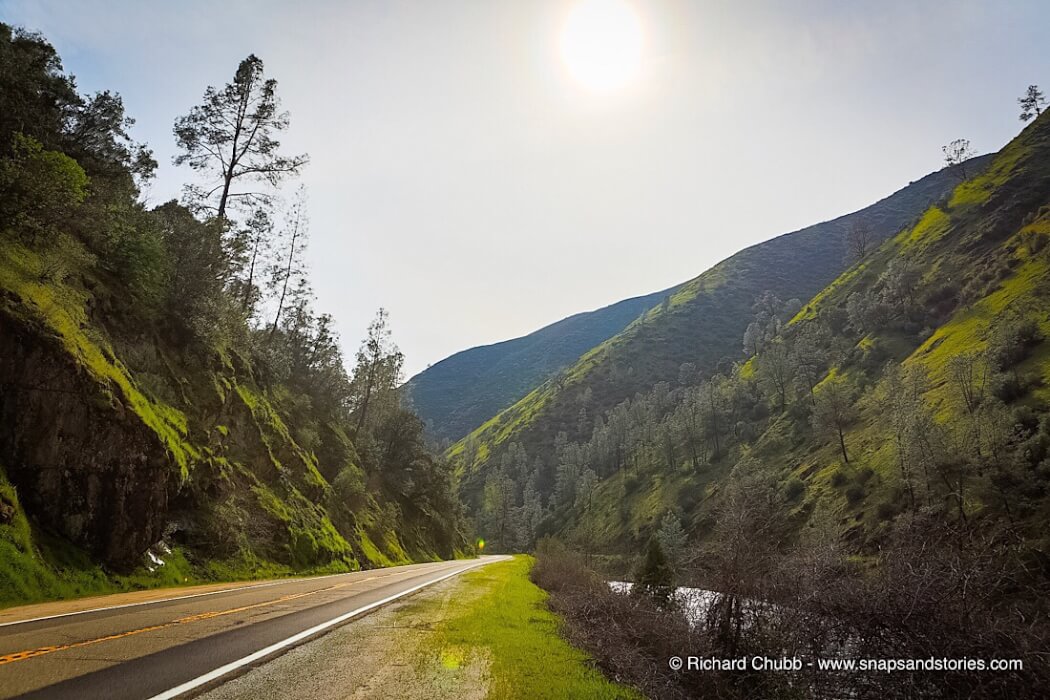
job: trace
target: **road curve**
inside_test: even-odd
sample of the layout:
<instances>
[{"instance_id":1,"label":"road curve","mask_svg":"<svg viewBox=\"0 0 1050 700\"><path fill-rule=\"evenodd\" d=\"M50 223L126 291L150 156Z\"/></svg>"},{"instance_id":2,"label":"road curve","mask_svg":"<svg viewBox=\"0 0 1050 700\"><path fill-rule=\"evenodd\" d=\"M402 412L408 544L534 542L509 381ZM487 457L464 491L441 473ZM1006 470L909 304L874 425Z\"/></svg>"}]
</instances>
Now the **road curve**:
<instances>
[{"instance_id":1,"label":"road curve","mask_svg":"<svg viewBox=\"0 0 1050 700\"><path fill-rule=\"evenodd\" d=\"M188 597L173 589L169 598L11 622L0 626L0 698L155 699L192 696L377 607L439 581L505 557L485 557L475 560L428 563L234 588Z\"/></svg>"}]
</instances>

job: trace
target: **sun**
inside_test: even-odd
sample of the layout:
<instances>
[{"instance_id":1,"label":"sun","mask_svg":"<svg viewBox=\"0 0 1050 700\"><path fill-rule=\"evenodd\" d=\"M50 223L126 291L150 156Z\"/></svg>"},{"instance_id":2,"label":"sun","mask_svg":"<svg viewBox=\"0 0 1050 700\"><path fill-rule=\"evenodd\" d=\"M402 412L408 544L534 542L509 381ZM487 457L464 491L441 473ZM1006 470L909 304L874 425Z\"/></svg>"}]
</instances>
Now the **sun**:
<instances>
[{"instance_id":1,"label":"sun","mask_svg":"<svg viewBox=\"0 0 1050 700\"><path fill-rule=\"evenodd\" d=\"M640 71L643 47L643 30L638 16L626 0L580 0L571 10L562 28L560 46L562 59L570 75L584 87L595 92L607 92L615 90L631 82Z\"/></svg>"}]
</instances>

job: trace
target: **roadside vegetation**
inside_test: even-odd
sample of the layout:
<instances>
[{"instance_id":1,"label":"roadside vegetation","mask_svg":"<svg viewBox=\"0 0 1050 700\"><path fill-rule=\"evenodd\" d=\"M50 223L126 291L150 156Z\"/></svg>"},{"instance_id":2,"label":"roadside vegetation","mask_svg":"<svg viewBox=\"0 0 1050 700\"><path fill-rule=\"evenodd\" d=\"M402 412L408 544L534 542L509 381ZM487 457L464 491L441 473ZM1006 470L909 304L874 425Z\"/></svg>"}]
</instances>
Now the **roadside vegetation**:
<instances>
[{"instance_id":1,"label":"roadside vegetation","mask_svg":"<svg viewBox=\"0 0 1050 700\"><path fill-rule=\"evenodd\" d=\"M631 594L616 592L589 566L587 556L550 539L540 543L532 579L550 593L549 607L565 619L569 641L593 655L603 671L642 690L647 697L674 700L690 698L887 698L1024 697L1049 682L1044 601L1049 590L980 533L947 531L930 521L909 523L877 561L847 561L834 543L820 537L782 553L764 539L772 514L758 490L740 496L738 513L728 514L716 539L690 552L693 562L676 577L652 566L650 554L639 567ZM819 659L1021 659L1023 670L970 672L952 671L845 672L819 669ZM669 659L689 656L718 659L802 659L798 670L672 670ZM676 580L706 586L707 593L668 595ZM662 571L662 581L650 577Z\"/></svg>"},{"instance_id":2,"label":"roadside vegetation","mask_svg":"<svg viewBox=\"0 0 1050 700\"><path fill-rule=\"evenodd\" d=\"M546 607L546 593L529 579L529 572L535 562L531 557L520 555L509 561L489 564L462 576L456 585L464 591L456 599L464 601L435 631L431 644L430 657L451 674L475 656L489 661L487 697L499 700L585 698L604 700L642 698L640 694L628 687L609 680L594 665L588 654L573 647L562 636L562 621Z\"/></svg>"}]
</instances>

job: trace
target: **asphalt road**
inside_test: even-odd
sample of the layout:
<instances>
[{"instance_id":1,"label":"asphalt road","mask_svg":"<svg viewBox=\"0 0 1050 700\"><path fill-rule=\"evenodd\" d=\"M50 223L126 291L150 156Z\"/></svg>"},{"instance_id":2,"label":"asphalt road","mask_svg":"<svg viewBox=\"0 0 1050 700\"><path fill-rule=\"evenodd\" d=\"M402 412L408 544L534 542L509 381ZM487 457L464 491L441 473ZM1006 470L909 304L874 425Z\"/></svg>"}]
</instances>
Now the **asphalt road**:
<instances>
[{"instance_id":1,"label":"asphalt road","mask_svg":"<svg viewBox=\"0 0 1050 700\"><path fill-rule=\"evenodd\" d=\"M191 696L271 659L305 641L314 638L381 605L476 566L504 558L484 557L478 560L430 563L240 587L188 598L173 589L170 598L52 617L9 622L0 626L0 697L101 699L114 700Z\"/></svg>"}]
</instances>

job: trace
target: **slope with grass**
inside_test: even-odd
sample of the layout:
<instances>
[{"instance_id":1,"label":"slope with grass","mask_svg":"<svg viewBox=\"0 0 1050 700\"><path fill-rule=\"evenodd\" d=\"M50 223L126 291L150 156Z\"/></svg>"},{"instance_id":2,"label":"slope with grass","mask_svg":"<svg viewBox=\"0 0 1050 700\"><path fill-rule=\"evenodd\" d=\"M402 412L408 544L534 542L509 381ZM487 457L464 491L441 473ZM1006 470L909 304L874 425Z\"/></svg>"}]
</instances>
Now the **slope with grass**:
<instances>
[{"instance_id":1,"label":"slope with grass","mask_svg":"<svg viewBox=\"0 0 1050 700\"><path fill-rule=\"evenodd\" d=\"M10 237L0 248L0 450L4 461L0 471L0 605L184 582L346 570L452 556L462 541L446 522L403 505L396 511L367 490L338 494L329 482L339 470L357 468L353 444L332 425L314 451L302 448L283 414L281 402L294 407L294 393L265 391L254 380L249 359L218 354L210 365L156 336L117 340L91 316L91 308L106 297L104 278L85 285L44 279L39 256Z\"/></svg>"},{"instance_id":2,"label":"slope with grass","mask_svg":"<svg viewBox=\"0 0 1050 700\"><path fill-rule=\"evenodd\" d=\"M945 199L956 184L956 173L945 170L926 176L864 210L797 231L745 249L682 285L674 294L639 317L624 330L584 354L579 360L485 423L450 448L449 455L459 462L465 493L476 502L485 479L511 443L521 443L532 458L552 462L556 437L564 432L569 440L588 439L591 422L620 402L661 382L676 383L683 363L691 363L702 375L714 372L720 361L741 358L741 339L751 317L751 306L764 291L771 291L784 299L808 299L840 274L846 265L844 236L854 223L864 222L881 242L916 220L933 203ZM976 172L988 162L986 156L969 165Z\"/></svg>"},{"instance_id":3,"label":"slope with grass","mask_svg":"<svg viewBox=\"0 0 1050 700\"><path fill-rule=\"evenodd\" d=\"M739 425L740 442L720 457L695 468L683 458L674 466L657 454L646 453L635 473L603 479L583 510L556 518L551 527L592 547L612 551L636 551L668 512L678 512L698 540L711 536L729 482L758 472L767 476L786 529L799 532L806 525L827 529L862 551L875 552L897 518L921 510L963 527L981 523L991 538L1004 527L1040 569L1050 547L1044 524L1050 515L1050 391L1050 127L1050 117L1043 115L1000 151L983 172L958 185L950 195L810 299L784 331L785 343L805 337L823 338L806 353L826 358L812 388L799 389L783 412L775 409L753 359L730 371L737 383L759 399L756 414ZM843 421L843 441L814 424L813 411L823 389L838 384L849 398Z\"/></svg>"},{"instance_id":4,"label":"slope with grass","mask_svg":"<svg viewBox=\"0 0 1050 700\"><path fill-rule=\"evenodd\" d=\"M576 314L520 338L461 351L429 367L409 380L404 386L414 408L427 424L429 433L437 439L457 440L495 414L514 403L538 385L576 360L584 353L622 330L639 316L676 291L671 289L625 300L597 310Z\"/></svg>"}]
</instances>

